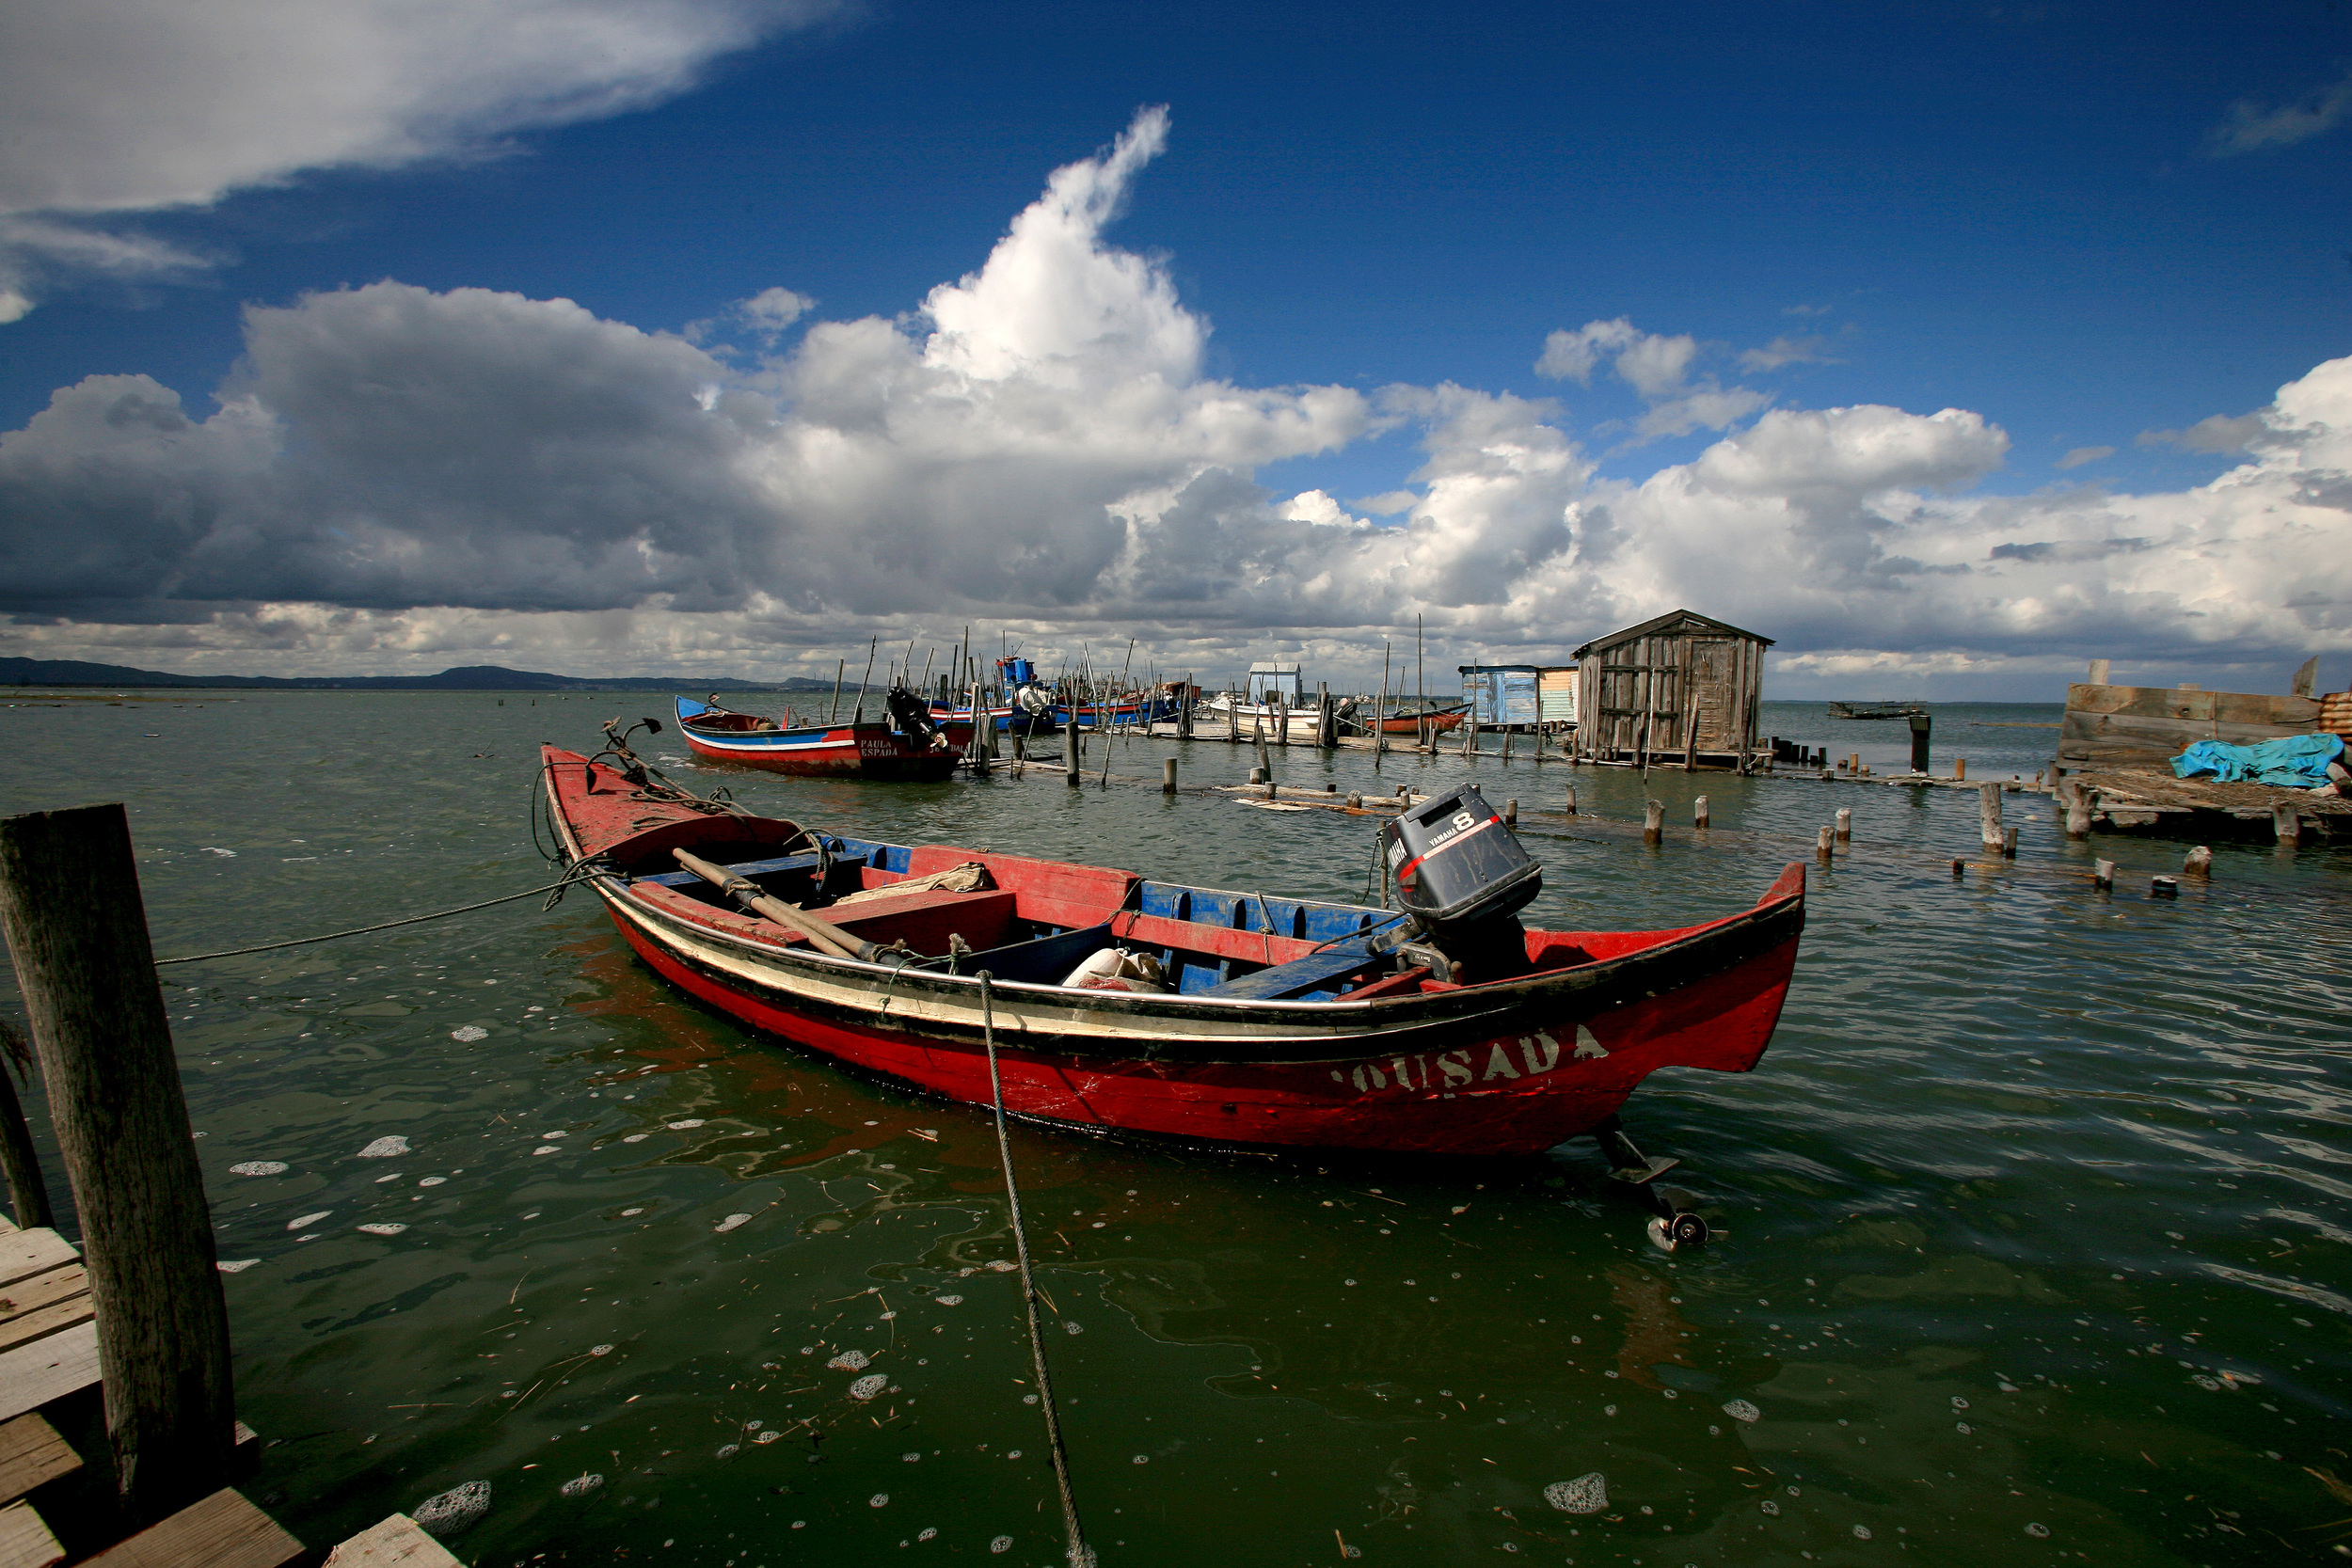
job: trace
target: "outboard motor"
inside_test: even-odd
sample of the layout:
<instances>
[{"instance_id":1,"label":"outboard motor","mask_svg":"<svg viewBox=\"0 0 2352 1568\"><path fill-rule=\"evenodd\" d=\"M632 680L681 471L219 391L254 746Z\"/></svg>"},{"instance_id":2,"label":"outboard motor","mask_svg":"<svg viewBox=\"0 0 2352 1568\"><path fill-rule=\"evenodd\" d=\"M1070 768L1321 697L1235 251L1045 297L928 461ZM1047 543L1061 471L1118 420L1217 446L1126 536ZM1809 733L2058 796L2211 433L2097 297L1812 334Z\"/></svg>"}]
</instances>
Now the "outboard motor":
<instances>
[{"instance_id":1,"label":"outboard motor","mask_svg":"<svg viewBox=\"0 0 2352 1568\"><path fill-rule=\"evenodd\" d=\"M930 717L929 705L924 699L901 687L894 687L886 696L886 706L896 726L914 745L935 749L946 745L945 736Z\"/></svg>"},{"instance_id":2,"label":"outboard motor","mask_svg":"<svg viewBox=\"0 0 2352 1568\"><path fill-rule=\"evenodd\" d=\"M1541 890L1541 870L1474 786L1466 785L1406 811L1381 829L1384 860L1395 885L1399 907L1413 916L1412 933L1442 955L1466 982L1507 976L1527 970L1524 931L1516 916Z\"/></svg>"}]
</instances>

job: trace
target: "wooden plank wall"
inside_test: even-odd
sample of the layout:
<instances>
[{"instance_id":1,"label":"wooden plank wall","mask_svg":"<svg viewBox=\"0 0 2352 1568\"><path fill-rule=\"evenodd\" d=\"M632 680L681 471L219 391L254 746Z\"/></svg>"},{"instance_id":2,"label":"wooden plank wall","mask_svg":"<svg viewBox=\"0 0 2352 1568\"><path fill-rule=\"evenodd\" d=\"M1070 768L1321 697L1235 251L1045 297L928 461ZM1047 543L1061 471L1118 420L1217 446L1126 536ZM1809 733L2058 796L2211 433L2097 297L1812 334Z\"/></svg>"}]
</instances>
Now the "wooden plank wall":
<instances>
[{"instance_id":1,"label":"wooden plank wall","mask_svg":"<svg viewBox=\"0 0 2352 1568\"><path fill-rule=\"evenodd\" d=\"M2242 746L2285 736L2310 733L2316 724L2321 705L2311 698L2076 683L2069 686L2056 761L2058 773L2114 768L2163 768L2193 741L2212 738Z\"/></svg>"}]
</instances>

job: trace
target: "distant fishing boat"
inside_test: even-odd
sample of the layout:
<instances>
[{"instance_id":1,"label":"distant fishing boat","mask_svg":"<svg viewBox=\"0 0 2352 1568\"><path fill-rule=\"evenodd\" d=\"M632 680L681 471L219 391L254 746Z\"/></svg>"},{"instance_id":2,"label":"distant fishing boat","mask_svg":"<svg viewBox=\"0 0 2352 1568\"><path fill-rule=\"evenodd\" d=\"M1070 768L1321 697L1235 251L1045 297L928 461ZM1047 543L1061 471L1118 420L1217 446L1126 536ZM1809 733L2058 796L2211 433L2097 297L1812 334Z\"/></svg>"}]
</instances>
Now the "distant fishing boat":
<instances>
[{"instance_id":1,"label":"distant fishing boat","mask_svg":"<svg viewBox=\"0 0 2352 1568\"><path fill-rule=\"evenodd\" d=\"M1829 719L1868 721L1883 721L1928 715L1928 709L1923 702L1913 700L1851 703L1831 702L1827 705Z\"/></svg>"},{"instance_id":2,"label":"distant fishing boat","mask_svg":"<svg viewBox=\"0 0 2352 1568\"><path fill-rule=\"evenodd\" d=\"M1465 702L1433 706L1417 712L1395 707L1377 721L1352 717L1346 722L1356 733L1370 734L1375 731L1384 735L1420 735L1424 727L1432 736L1447 733L1464 721L1470 704Z\"/></svg>"},{"instance_id":3,"label":"distant fishing boat","mask_svg":"<svg viewBox=\"0 0 2352 1568\"><path fill-rule=\"evenodd\" d=\"M634 951L691 995L819 1054L965 1103L991 1104L991 1036L1008 1111L1079 1131L1158 1133L1220 1144L1491 1156L1534 1153L1588 1132L1657 1210L1667 1240L1704 1240L1707 1227L1645 1184L1660 1171L1625 1140L1614 1113L1647 1074L1670 1065L1744 1072L1763 1054L1781 1011L1804 927L1805 869L1791 863L1753 906L1674 929L1603 932L1525 929L1516 915L1540 888L1540 869L1473 787L1414 804L1379 831L1400 911L1202 887L1121 870L946 845L902 845L826 832L684 794L640 763L611 731L598 757L545 748L541 782L564 850Z\"/></svg>"},{"instance_id":4,"label":"distant fishing boat","mask_svg":"<svg viewBox=\"0 0 2352 1568\"><path fill-rule=\"evenodd\" d=\"M797 776L850 777L888 782L936 782L950 777L959 762L961 749L954 726L932 725L924 715L921 700L896 690L887 698L884 710L898 721L802 725L764 716L738 712L682 697L675 699L676 723L691 751L699 758ZM969 744L969 720L961 725L962 744Z\"/></svg>"}]
</instances>

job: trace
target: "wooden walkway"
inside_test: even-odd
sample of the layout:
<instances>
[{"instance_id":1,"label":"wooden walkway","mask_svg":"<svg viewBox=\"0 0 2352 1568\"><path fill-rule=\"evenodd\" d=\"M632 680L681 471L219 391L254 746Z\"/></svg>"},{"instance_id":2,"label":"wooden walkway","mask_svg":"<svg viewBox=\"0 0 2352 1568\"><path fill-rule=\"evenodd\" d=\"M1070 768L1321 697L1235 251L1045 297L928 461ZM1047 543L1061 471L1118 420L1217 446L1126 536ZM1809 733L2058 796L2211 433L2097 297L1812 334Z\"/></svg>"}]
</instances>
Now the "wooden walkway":
<instances>
[{"instance_id":1,"label":"wooden walkway","mask_svg":"<svg viewBox=\"0 0 2352 1568\"><path fill-rule=\"evenodd\" d=\"M54 1229L21 1229L0 1218L0 1568L56 1568L77 1562L95 1568L282 1568L313 1556L300 1542L233 1488L223 1488L145 1530L94 1550L71 1551L51 1522L65 1525L68 1540L86 1535L91 1512L87 1465L57 1429L85 1430L90 1423L68 1419L69 1402L100 1390L101 1371L93 1301L79 1252ZM457 1568L457 1560L405 1515L396 1513L330 1552L326 1561L347 1568ZM258 1437L240 1423L235 1441L239 1455L257 1458Z\"/></svg>"}]
</instances>

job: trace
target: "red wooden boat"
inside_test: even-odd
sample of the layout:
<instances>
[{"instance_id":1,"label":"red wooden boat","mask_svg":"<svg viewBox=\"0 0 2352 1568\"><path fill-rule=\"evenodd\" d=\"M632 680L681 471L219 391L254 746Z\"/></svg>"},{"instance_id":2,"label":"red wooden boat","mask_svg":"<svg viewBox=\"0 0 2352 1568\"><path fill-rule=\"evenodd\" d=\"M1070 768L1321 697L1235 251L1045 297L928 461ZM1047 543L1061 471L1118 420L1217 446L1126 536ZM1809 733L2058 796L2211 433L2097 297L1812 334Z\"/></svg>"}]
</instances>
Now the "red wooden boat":
<instances>
[{"instance_id":1,"label":"red wooden boat","mask_svg":"<svg viewBox=\"0 0 2352 1568\"><path fill-rule=\"evenodd\" d=\"M1525 931L1508 918L1518 951L1453 952L1387 935L1404 916L1383 910L1188 886L1118 870L955 847L894 845L821 832L684 794L648 771L621 744L606 763L550 747L543 752L543 789L563 845L637 955L685 991L757 1027L843 1063L968 1103L991 1102L982 1023L993 1021L1009 1112L1073 1128L1174 1135L1225 1144L1486 1155L1530 1154L1590 1132L1631 1181L1657 1174L1615 1128L1615 1112L1642 1079L1663 1066L1747 1071L1763 1053L1783 1005L1804 922L1804 868L1792 863L1753 907L1678 929L1624 932ZM1452 822L1519 856L1501 820L1466 810ZM812 916L855 957L829 952L791 924ZM1427 869L1391 845L1401 896ZM1074 973L1123 949L1125 980Z\"/></svg>"},{"instance_id":2,"label":"red wooden boat","mask_svg":"<svg viewBox=\"0 0 2352 1568\"><path fill-rule=\"evenodd\" d=\"M681 697L675 700L678 730L694 754L707 761L729 763L797 776L851 777L896 782L937 782L950 777L961 759L961 744L969 744L970 721L942 727L923 720L919 705L904 716L891 709L900 725L882 721L802 726L764 716L741 713Z\"/></svg>"}]
</instances>

